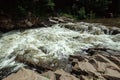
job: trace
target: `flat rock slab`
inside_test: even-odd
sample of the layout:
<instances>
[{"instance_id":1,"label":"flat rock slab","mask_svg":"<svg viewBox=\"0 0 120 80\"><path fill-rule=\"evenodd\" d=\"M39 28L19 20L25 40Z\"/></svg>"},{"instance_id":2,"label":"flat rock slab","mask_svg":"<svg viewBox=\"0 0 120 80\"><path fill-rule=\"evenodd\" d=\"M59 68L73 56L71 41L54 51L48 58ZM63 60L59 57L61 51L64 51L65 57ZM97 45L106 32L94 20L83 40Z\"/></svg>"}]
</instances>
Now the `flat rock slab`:
<instances>
[{"instance_id":1,"label":"flat rock slab","mask_svg":"<svg viewBox=\"0 0 120 80\"><path fill-rule=\"evenodd\" d=\"M39 74L31 70L22 68L23 69L21 69L16 73L11 74L11 75L4 79L2 80L51 80L47 78L42 76Z\"/></svg>"}]
</instances>

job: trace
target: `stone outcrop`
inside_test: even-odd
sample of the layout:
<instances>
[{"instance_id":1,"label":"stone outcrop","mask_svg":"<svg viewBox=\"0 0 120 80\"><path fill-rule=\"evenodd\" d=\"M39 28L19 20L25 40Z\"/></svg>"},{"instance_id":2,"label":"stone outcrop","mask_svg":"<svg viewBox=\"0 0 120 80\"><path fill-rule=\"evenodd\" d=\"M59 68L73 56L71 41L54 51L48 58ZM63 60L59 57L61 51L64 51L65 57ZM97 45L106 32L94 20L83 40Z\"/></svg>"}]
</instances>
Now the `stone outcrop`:
<instances>
[{"instance_id":1,"label":"stone outcrop","mask_svg":"<svg viewBox=\"0 0 120 80\"><path fill-rule=\"evenodd\" d=\"M120 53L119 51L115 51L110 49L100 48L91 48L85 51L89 54L85 55L84 53L84 55L80 54L76 55L71 55L69 58L69 64L70 62L72 67L70 72L67 72L62 69L58 69L54 71L49 69L45 70L47 71L41 71L40 73L36 73L40 71L36 70L37 69L41 70L40 68L36 68L36 67L33 69L32 70L23 68L21 69L16 73L14 73L10 75L6 78L2 79L5 80L120 80Z\"/></svg>"},{"instance_id":2,"label":"stone outcrop","mask_svg":"<svg viewBox=\"0 0 120 80\"><path fill-rule=\"evenodd\" d=\"M79 78L77 78L69 73L65 72L65 71L61 69L59 70L54 71L56 72L49 71L42 74L43 76L47 76L48 77L52 80L79 80Z\"/></svg>"},{"instance_id":3,"label":"stone outcrop","mask_svg":"<svg viewBox=\"0 0 120 80\"><path fill-rule=\"evenodd\" d=\"M87 55L89 56L80 56L82 55L78 56L78 54L76 58L76 56L71 56L70 59L72 62L72 67L73 65L72 72L74 74L81 79L84 80L92 79L93 80L93 79L108 80L119 80L120 78L120 56L119 52L109 53L113 51L112 50L106 49L96 48L98 49L93 48L95 49L90 49L86 52L90 53ZM93 53L94 54L90 55L89 54Z\"/></svg>"},{"instance_id":4,"label":"stone outcrop","mask_svg":"<svg viewBox=\"0 0 120 80\"><path fill-rule=\"evenodd\" d=\"M38 74L37 72L27 69L23 68L21 69L16 73L11 74L11 75L4 79L2 80L79 80L79 79L72 75L68 73L67 73L61 69L62 70L58 70L54 72L50 71L46 72L42 74Z\"/></svg>"},{"instance_id":5,"label":"stone outcrop","mask_svg":"<svg viewBox=\"0 0 120 80\"><path fill-rule=\"evenodd\" d=\"M22 68L23 69L21 69L16 73L11 74L11 75L4 79L2 80L51 80L47 78L42 76L39 74L31 70Z\"/></svg>"},{"instance_id":6,"label":"stone outcrop","mask_svg":"<svg viewBox=\"0 0 120 80\"><path fill-rule=\"evenodd\" d=\"M54 24L63 23L72 22L75 20L70 18L64 17L53 17L42 19L41 19L37 17L32 15L27 15L29 16L25 18L20 20L15 20L15 21L10 18L6 17L1 18L0 16L0 31L5 32L10 31L16 29L27 29L32 28L45 27L49 27L53 25Z\"/></svg>"}]
</instances>

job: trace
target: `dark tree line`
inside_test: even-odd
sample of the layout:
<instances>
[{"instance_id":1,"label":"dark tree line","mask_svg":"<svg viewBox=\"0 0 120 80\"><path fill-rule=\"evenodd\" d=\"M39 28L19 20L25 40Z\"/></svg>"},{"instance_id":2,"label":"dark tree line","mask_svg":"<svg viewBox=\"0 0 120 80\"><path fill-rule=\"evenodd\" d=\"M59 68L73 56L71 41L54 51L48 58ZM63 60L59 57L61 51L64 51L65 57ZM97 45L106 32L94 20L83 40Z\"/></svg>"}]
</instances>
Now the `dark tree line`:
<instances>
[{"instance_id":1,"label":"dark tree line","mask_svg":"<svg viewBox=\"0 0 120 80\"><path fill-rule=\"evenodd\" d=\"M105 17L111 14L112 15L115 17L119 17L120 15L120 0L0 0L0 11L3 12L8 13L14 15L24 16L27 15L27 12L31 12L35 15L40 16L50 15L54 15L65 14L63 13L71 15L79 19L92 18L101 17Z\"/></svg>"}]
</instances>

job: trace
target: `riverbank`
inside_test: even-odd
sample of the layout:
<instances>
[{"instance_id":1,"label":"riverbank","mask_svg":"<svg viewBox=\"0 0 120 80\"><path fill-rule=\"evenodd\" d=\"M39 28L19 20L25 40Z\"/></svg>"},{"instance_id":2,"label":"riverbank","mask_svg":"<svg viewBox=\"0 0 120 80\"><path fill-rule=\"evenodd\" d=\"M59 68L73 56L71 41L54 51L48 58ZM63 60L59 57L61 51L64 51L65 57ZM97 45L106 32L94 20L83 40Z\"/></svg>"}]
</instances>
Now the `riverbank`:
<instances>
[{"instance_id":1,"label":"riverbank","mask_svg":"<svg viewBox=\"0 0 120 80\"><path fill-rule=\"evenodd\" d=\"M120 18L106 18L96 19L92 19L80 20L80 21L73 19L69 17L60 16L58 17L40 17L42 18L34 16L30 14L31 15L29 15L24 18L15 20L9 17L3 16L0 17L0 31L5 32L7 32L13 30L15 30L28 29L33 28L48 27L53 25L54 24L62 23L75 22L84 22L93 23L97 23L102 24L108 27L116 27L120 28Z\"/></svg>"},{"instance_id":2,"label":"riverbank","mask_svg":"<svg viewBox=\"0 0 120 80\"><path fill-rule=\"evenodd\" d=\"M100 48L91 48L85 51L89 54L84 54L70 55L70 56L67 63L65 64L67 69L65 70L64 68L64 70L60 68L56 69L52 69L46 67L42 68L36 64L36 65L32 64L28 64L32 66L30 66L26 68L22 68L18 71L15 73L13 73L6 78L2 79L5 80L17 80L15 79L24 80L40 80L38 79L43 80L119 80L120 78L120 53L119 51L115 51L110 49ZM27 64L29 63L27 62L26 62Z\"/></svg>"},{"instance_id":3,"label":"riverbank","mask_svg":"<svg viewBox=\"0 0 120 80\"><path fill-rule=\"evenodd\" d=\"M94 23L98 23L111 27L115 26L120 28L120 18L97 18L99 19L94 19L82 20L85 22Z\"/></svg>"},{"instance_id":4,"label":"riverbank","mask_svg":"<svg viewBox=\"0 0 120 80\"><path fill-rule=\"evenodd\" d=\"M0 59L0 78L10 80L10 77L8 77L11 73L13 77L11 78L14 79L17 74L12 74L15 72L19 73L19 69L21 73L21 68L25 68L32 70L32 75L34 70L35 71L39 73L38 75L40 75L48 71L52 71L53 75L55 74L55 77L59 80L63 80L59 77L66 77L67 73L67 76L71 76L75 79L81 79L85 80L92 79L97 79L106 80L110 79L119 80L120 63L119 59L120 49L120 36L119 38L120 33L120 29L117 27L107 27L101 24L92 23L78 22L71 21L63 20L60 18L54 17L56 18L49 18L48 21L50 24L49 26L43 27L32 28L19 30L15 30L4 33L1 33L0 46L0 54L1 52ZM26 70L24 71L26 72L30 70L23 69L22 70L22 71ZM58 75L56 76L56 70L58 70ZM118 75L115 75L110 73L114 73ZM61 74L65 73L65 76ZM29 75L27 76L26 74L26 77L30 77ZM68 80L68 77L65 79Z\"/></svg>"}]
</instances>

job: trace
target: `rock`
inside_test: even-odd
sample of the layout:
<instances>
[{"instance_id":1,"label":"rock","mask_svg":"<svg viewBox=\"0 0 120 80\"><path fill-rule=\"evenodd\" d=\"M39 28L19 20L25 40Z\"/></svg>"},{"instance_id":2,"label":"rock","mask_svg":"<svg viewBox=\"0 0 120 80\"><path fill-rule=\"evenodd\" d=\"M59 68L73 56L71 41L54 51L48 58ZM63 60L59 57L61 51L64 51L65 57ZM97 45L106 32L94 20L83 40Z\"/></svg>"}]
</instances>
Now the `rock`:
<instances>
[{"instance_id":1,"label":"rock","mask_svg":"<svg viewBox=\"0 0 120 80\"><path fill-rule=\"evenodd\" d=\"M52 17L52 19L57 21L60 22L65 22L62 18L58 17Z\"/></svg>"},{"instance_id":2,"label":"rock","mask_svg":"<svg viewBox=\"0 0 120 80\"><path fill-rule=\"evenodd\" d=\"M79 79L72 75L68 73L67 73L61 69L56 71L55 70L55 74L60 75L59 79L57 80L79 80Z\"/></svg>"},{"instance_id":3,"label":"rock","mask_svg":"<svg viewBox=\"0 0 120 80\"><path fill-rule=\"evenodd\" d=\"M25 55L23 56L24 55L19 55L16 57L16 61L24 63L27 65L28 65L29 68L37 69L35 70L40 73L43 72L50 70L52 71L54 69L52 68L48 66L47 67L48 63L46 62L45 64L45 61L39 58L40 61L37 62L36 60L36 62L32 60L31 61L32 57L31 56L31 60L30 58L27 57L26 59Z\"/></svg>"},{"instance_id":4,"label":"rock","mask_svg":"<svg viewBox=\"0 0 120 80\"><path fill-rule=\"evenodd\" d=\"M2 79L5 80L18 80L16 79L23 80L50 80L48 79L53 80L120 80L120 64L119 66L120 58L120 52L118 51L115 52L114 50L101 48L92 48L86 51L88 54L93 52L95 54L89 55L77 55L79 54L74 55L70 55L69 61L70 61L72 67L70 68L71 70L71 72L66 72L62 69L58 69L54 71L54 70L47 68L46 67L42 68L36 63L37 64L32 64L35 62L23 61L23 59L25 57L17 57L18 61L27 63L27 64L29 67L32 66L31 70L22 68L16 73L11 74L11 75L6 78ZM110 54L114 52L116 53L114 54ZM41 74L36 73L38 72L41 73ZM66 65L68 64L67 62ZM33 71L34 69L35 71ZM35 72L36 70L37 72Z\"/></svg>"},{"instance_id":5,"label":"rock","mask_svg":"<svg viewBox=\"0 0 120 80\"><path fill-rule=\"evenodd\" d=\"M67 17L51 17L50 16L49 21L56 24L57 23L62 23L73 22L75 20Z\"/></svg>"},{"instance_id":6,"label":"rock","mask_svg":"<svg viewBox=\"0 0 120 80\"><path fill-rule=\"evenodd\" d=\"M88 61L85 61L81 62L77 62L79 63L75 65L74 68L78 68L83 71L89 72L93 72L92 73L96 72L96 70L93 66L93 65L88 62Z\"/></svg>"},{"instance_id":7,"label":"rock","mask_svg":"<svg viewBox=\"0 0 120 80\"><path fill-rule=\"evenodd\" d=\"M56 80L56 76L54 72L50 71L46 72L41 74L41 75L48 78L52 80Z\"/></svg>"},{"instance_id":8,"label":"rock","mask_svg":"<svg viewBox=\"0 0 120 80\"><path fill-rule=\"evenodd\" d=\"M113 80L120 79L120 72L116 70L108 68L107 67L105 75L102 75L106 78L108 78L108 76L111 78L113 78ZM117 79L114 79L115 78Z\"/></svg>"},{"instance_id":9,"label":"rock","mask_svg":"<svg viewBox=\"0 0 120 80\"><path fill-rule=\"evenodd\" d=\"M64 16L60 17L59 16L59 21L61 18L62 22L64 21L65 22L74 22L75 20L71 18L67 17L62 17Z\"/></svg>"},{"instance_id":10,"label":"rock","mask_svg":"<svg viewBox=\"0 0 120 80\"><path fill-rule=\"evenodd\" d=\"M13 24L11 19L3 19L1 20L0 21L0 30L4 32L6 29L6 31L11 30L16 26Z\"/></svg>"},{"instance_id":11,"label":"rock","mask_svg":"<svg viewBox=\"0 0 120 80\"><path fill-rule=\"evenodd\" d=\"M115 35L120 33L120 28L115 27L111 27L113 28L110 28L110 31L112 35Z\"/></svg>"},{"instance_id":12,"label":"rock","mask_svg":"<svg viewBox=\"0 0 120 80\"><path fill-rule=\"evenodd\" d=\"M58 21L57 21L53 19L49 18L49 22L56 24L58 24Z\"/></svg>"},{"instance_id":13,"label":"rock","mask_svg":"<svg viewBox=\"0 0 120 80\"><path fill-rule=\"evenodd\" d=\"M72 70L72 74L76 74L76 76L80 77L81 80L86 80L90 79L91 80L95 79L96 80L96 79L103 80L119 80L120 78L120 64L119 66L120 60L119 61L120 57L120 53L119 51L114 54L112 53L113 54L109 54L109 52L115 52L109 49L96 48L93 48L88 50L87 51L89 55L89 53L93 55L80 56L80 55L76 57L77 56L69 56L71 57L70 59L72 58L71 62L75 64L71 66L73 67ZM81 58L81 60L78 59ZM83 59L84 57L84 61Z\"/></svg>"},{"instance_id":14,"label":"rock","mask_svg":"<svg viewBox=\"0 0 120 80\"><path fill-rule=\"evenodd\" d=\"M11 74L11 75L4 79L2 80L50 80L48 78L44 77L37 73L31 70L22 68L23 69L21 69L16 73Z\"/></svg>"},{"instance_id":15,"label":"rock","mask_svg":"<svg viewBox=\"0 0 120 80\"><path fill-rule=\"evenodd\" d=\"M46 77L52 80L79 80L79 79L72 75L68 73L61 69L59 70L54 71L56 72L49 71L42 74L41 75Z\"/></svg>"},{"instance_id":16,"label":"rock","mask_svg":"<svg viewBox=\"0 0 120 80\"><path fill-rule=\"evenodd\" d=\"M34 25L29 21L25 21L25 22L28 27L32 27Z\"/></svg>"},{"instance_id":17,"label":"rock","mask_svg":"<svg viewBox=\"0 0 120 80\"><path fill-rule=\"evenodd\" d=\"M93 80L93 78L91 77L87 77L82 75L81 77L80 75L80 80Z\"/></svg>"}]
</instances>

